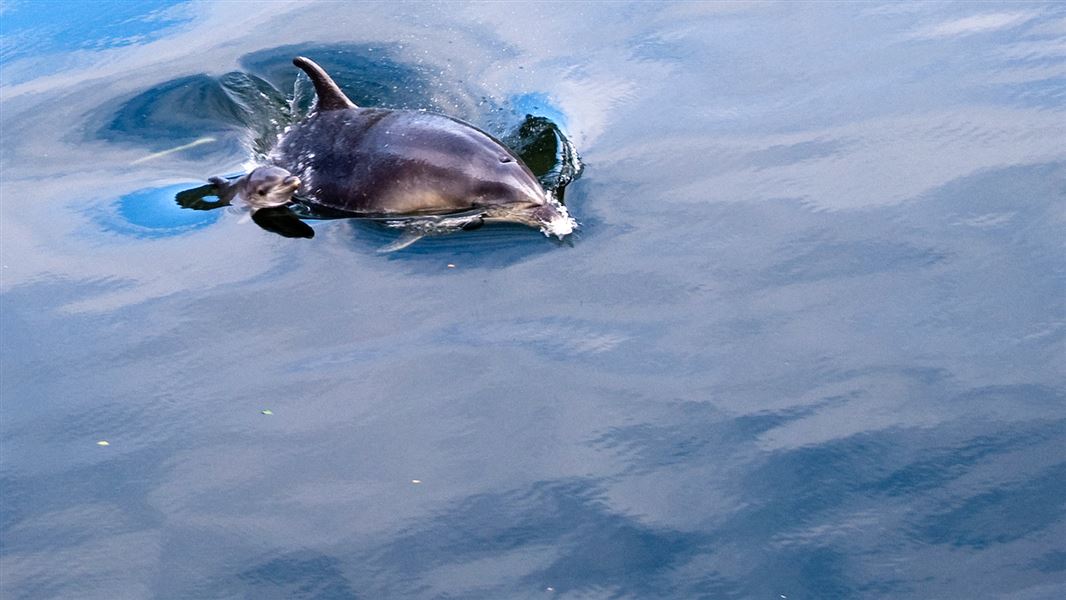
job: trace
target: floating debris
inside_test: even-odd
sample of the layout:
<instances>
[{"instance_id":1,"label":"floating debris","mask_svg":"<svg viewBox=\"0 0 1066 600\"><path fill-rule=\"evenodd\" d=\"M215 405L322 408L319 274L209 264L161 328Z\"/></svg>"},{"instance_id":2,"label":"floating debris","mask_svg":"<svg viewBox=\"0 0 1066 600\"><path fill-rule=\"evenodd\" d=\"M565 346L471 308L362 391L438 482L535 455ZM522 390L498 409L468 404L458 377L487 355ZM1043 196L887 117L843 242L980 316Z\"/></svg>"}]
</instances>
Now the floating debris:
<instances>
[{"instance_id":1,"label":"floating debris","mask_svg":"<svg viewBox=\"0 0 1066 600\"><path fill-rule=\"evenodd\" d=\"M413 484L421 484L422 482L422 480L418 479L412 479L411 482Z\"/></svg>"},{"instance_id":2,"label":"floating debris","mask_svg":"<svg viewBox=\"0 0 1066 600\"><path fill-rule=\"evenodd\" d=\"M448 263L447 266L447 268L454 269L452 268L456 268L456 265L452 263Z\"/></svg>"},{"instance_id":3,"label":"floating debris","mask_svg":"<svg viewBox=\"0 0 1066 600\"><path fill-rule=\"evenodd\" d=\"M263 409L262 411L261 409L261 414L266 415L272 415L274 414L272 410L268 409Z\"/></svg>"},{"instance_id":4,"label":"floating debris","mask_svg":"<svg viewBox=\"0 0 1066 600\"><path fill-rule=\"evenodd\" d=\"M101 440L96 442L96 445L103 447L108 446L111 444L106 440Z\"/></svg>"}]
</instances>

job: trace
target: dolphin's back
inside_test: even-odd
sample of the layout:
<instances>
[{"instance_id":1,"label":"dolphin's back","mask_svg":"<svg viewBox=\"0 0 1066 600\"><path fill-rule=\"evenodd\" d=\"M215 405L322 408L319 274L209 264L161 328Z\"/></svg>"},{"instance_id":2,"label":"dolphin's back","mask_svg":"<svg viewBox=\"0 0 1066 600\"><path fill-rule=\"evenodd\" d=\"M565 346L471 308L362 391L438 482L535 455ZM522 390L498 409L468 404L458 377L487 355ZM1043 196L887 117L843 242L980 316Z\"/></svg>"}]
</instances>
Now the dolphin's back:
<instances>
[{"instance_id":1,"label":"dolphin's back","mask_svg":"<svg viewBox=\"0 0 1066 600\"><path fill-rule=\"evenodd\" d=\"M500 203L523 201L543 197L543 193L531 172L513 153L493 137L470 125L448 117L427 112L368 108L351 108L318 112L291 128L271 155L272 162L300 177L303 183L300 194L314 204L354 214L437 214L460 211Z\"/></svg>"}]
</instances>

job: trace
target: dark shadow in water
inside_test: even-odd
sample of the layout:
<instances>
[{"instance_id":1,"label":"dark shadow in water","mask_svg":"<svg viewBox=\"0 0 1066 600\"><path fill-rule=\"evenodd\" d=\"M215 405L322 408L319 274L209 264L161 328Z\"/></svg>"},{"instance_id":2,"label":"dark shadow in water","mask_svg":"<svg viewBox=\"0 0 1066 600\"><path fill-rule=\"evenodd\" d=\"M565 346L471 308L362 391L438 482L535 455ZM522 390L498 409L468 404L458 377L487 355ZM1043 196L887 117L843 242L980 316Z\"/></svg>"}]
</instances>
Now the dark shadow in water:
<instances>
[{"instance_id":1,"label":"dark shadow in water","mask_svg":"<svg viewBox=\"0 0 1066 600\"><path fill-rule=\"evenodd\" d=\"M306 552L276 557L240 573L236 578L246 587L253 588L244 596L251 598L274 599L302 598L327 599L353 599L358 597L349 581L344 576L341 563L338 559L322 554Z\"/></svg>"},{"instance_id":2,"label":"dark shadow in water","mask_svg":"<svg viewBox=\"0 0 1066 600\"><path fill-rule=\"evenodd\" d=\"M835 398L820 403L758 414L735 416L725 413L704 402L678 402L674 410L683 417L675 423L665 424L643 423L610 429L589 443L593 446L625 458L627 465L626 474L651 474L665 466L710 460L723 447L732 448L790 422L809 416L825 405L835 403Z\"/></svg>"},{"instance_id":3,"label":"dark shadow in water","mask_svg":"<svg viewBox=\"0 0 1066 600\"><path fill-rule=\"evenodd\" d=\"M1053 418L1065 398L1053 388L1030 385L994 386L955 392L952 379L913 369L873 369L853 372L841 381L851 381L854 392L775 412L734 418L704 403L682 403L669 422L640 424L608 430L593 443L629 464L628 473L655 473L672 464L744 464L738 489L725 489L720 492L749 500L714 531L713 541L743 551L772 546L776 548L736 583L744 597L774 597L781 592L796 597L843 598L870 594L899 595L910 588L889 573L866 573L861 583L848 575L859 572L864 553L890 554L905 544L944 545L964 559L984 550L1051 531L1066 513L1066 465L1059 464L1018 473L1003 456L1048 455L1066 432L1066 420ZM910 394L971 413L971 420L937 427L892 427L763 452L758 462L749 460L765 433L826 410L840 410L850 402L879 393L870 377L887 374L909 381ZM1008 424L995 417L999 410L1033 415ZM882 506L878 523L869 518L869 506ZM902 509L909 527L891 527ZM982 419L981 411L992 409L992 414ZM854 539L845 531L861 532Z\"/></svg>"},{"instance_id":4,"label":"dark shadow in water","mask_svg":"<svg viewBox=\"0 0 1066 600\"><path fill-rule=\"evenodd\" d=\"M703 567L679 578L677 573L694 559L714 553L713 543L706 535L646 524L640 518L611 511L598 483L584 478L534 482L524 489L473 495L456 501L388 535L381 546L359 539L324 550L279 548L240 566L230 573L218 572L186 596L195 597L301 598L381 598L420 597L505 598L528 597L546 593L547 587L560 594L588 593L601 597L666 598L693 597L738 597L736 584ZM455 589L436 589L437 576L483 563L482 569L492 570L492 561L502 559L513 565L530 565L510 576L489 576L493 583L484 586L476 575L457 582Z\"/></svg>"},{"instance_id":5,"label":"dark shadow in water","mask_svg":"<svg viewBox=\"0 0 1066 600\"><path fill-rule=\"evenodd\" d=\"M978 550L994 545L1012 542L1049 530L1066 515L1066 464L1061 464L1044 471L1037 477L1016 485L1006 485L968 498L960 504L942 513L928 515L925 525L918 528L921 539L936 544L949 544L954 547L968 547ZM1060 428L1054 432L1060 436L1064 432Z\"/></svg>"},{"instance_id":6,"label":"dark shadow in water","mask_svg":"<svg viewBox=\"0 0 1066 600\"><path fill-rule=\"evenodd\" d=\"M934 247L918 247L898 242L874 239L870 240L836 241L824 240L820 243L804 245L803 253L780 262L765 272L770 283L774 286L817 281L842 277L866 276L877 273L918 269L930 266L947 258L945 254Z\"/></svg>"},{"instance_id":7,"label":"dark shadow in water","mask_svg":"<svg viewBox=\"0 0 1066 600\"><path fill-rule=\"evenodd\" d=\"M67 468L50 471L4 475L0 480L3 491L0 513L0 536L3 540L4 553L11 556L36 554L50 555L54 549L93 544L101 535L99 523L91 518L79 520L57 519L34 519L33 516L60 514L70 510L71 499L75 498L86 506L106 506L111 516L107 517L107 535L116 536L130 535L134 537L162 526L163 517L150 500L155 476L176 448L159 445L124 453L91 463L74 463ZM2 597L51 598L78 596L84 587L75 592L72 580L47 570L34 570L23 575L19 592L10 593L5 585ZM108 427L127 426L142 416L114 405L104 410L64 419L65 431L76 436ZM58 445L70 440L67 436L58 436L47 442Z\"/></svg>"},{"instance_id":8,"label":"dark shadow in water","mask_svg":"<svg viewBox=\"0 0 1066 600\"><path fill-rule=\"evenodd\" d=\"M1032 562L1030 566L1041 572L1046 573L1066 572L1066 550L1055 550L1045 554Z\"/></svg>"},{"instance_id":9,"label":"dark shadow in water","mask_svg":"<svg viewBox=\"0 0 1066 600\"><path fill-rule=\"evenodd\" d=\"M592 592L604 597L620 596L646 598L690 597L696 589L728 596L729 586L714 573L703 573L699 582L686 582L681 590L672 574L695 556L712 552L710 540L700 534L647 525L638 518L610 511L599 484L586 480L558 480L535 483L523 490L471 496L400 531L386 546L371 551L370 566L386 580L401 581L407 577L417 578L438 569L486 561L512 554L554 547L558 551L548 563L495 589L483 589L471 596L469 589L459 591L464 597L520 597L552 587L558 593ZM403 593L404 589L377 589L379 597Z\"/></svg>"}]
</instances>

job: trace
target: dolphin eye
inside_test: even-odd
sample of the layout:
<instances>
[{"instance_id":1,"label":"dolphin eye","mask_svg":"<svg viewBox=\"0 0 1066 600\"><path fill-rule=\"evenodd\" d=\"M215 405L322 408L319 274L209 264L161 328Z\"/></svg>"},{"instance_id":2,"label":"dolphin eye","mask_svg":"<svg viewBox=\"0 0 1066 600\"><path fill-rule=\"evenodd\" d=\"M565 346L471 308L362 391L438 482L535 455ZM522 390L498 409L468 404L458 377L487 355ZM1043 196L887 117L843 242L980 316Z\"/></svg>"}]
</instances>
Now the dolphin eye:
<instances>
[{"instance_id":1,"label":"dolphin eye","mask_svg":"<svg viewBox=\"0 0 1066 600\"><path fill-rule=\"evenodd\" d=\"M498 160L502 163L508 163L513 162L513 159L509 156L500 156Z\"/></svg>"},{"instance_id":2,"label":"dolphin eye","mask_svg":"<svg viewBox=\"0 0 1066 600\"><path fill-rule=\"evenodd\" d=\"M258 193L260 196L264 196L266 193L266 191L262 189L261 188L258 192Z\"/></svg>"}]
</instances>

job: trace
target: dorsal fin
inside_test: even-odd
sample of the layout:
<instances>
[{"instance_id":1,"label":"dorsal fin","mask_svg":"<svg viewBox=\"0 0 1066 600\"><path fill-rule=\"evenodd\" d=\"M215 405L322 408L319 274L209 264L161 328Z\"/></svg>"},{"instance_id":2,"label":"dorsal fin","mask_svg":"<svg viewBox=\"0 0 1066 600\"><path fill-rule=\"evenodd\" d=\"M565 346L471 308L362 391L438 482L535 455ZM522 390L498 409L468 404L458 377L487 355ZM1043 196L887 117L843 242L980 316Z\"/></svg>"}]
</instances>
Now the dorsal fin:
<instances>
[{"instance_id":1,"label":"dorsal fin","mask_svg":"<svg viewBox=\"0 0 1066 600\"><path fill-rule=\"evenodd\" d=\"M321 111L340 110L358 107L348 99L329 75L316 63L306 57L297 57L293 59L293 64L303 70L309 77L313 83L317 97L317 109Z\"/></svg>"}]
</instances>

